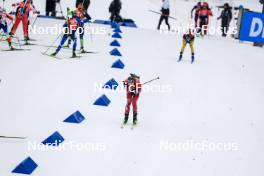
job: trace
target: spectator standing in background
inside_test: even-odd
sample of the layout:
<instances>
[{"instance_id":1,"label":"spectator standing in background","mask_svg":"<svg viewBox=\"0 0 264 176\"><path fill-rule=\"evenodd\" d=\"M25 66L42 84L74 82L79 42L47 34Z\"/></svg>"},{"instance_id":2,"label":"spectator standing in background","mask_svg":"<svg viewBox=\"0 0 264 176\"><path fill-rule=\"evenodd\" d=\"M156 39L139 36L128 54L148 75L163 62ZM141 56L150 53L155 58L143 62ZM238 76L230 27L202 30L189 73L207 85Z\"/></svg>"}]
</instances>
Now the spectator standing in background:
<instances>
[{"instance_id":1,"label":"spectator standing in background","mask_svg":"<svg viewBox=\"0 0 264 176\"><path fill-rule=\"evenodd\" d=\"M221 19L221 26L222 32L222 36L225 37L227 36L227 34L231 20L232 20L232 13L231 8L228 3L225 3L224 5L224 9L221 13L221 14L218 18L218 20Z\"/></svg>"},{"instance_id":2,"label":"spectator standing in background","mask_svg":"<svg viewBox=\"0 0 264 176\"><path fill-rule=\"evenodd\" d=\"M169 0L162 0L163 4L162 5L161 14L159 22L157 29L160 30L160 27L164 19L168 27L168 30L170 30L170 25L168 21L170 13L170 7Z\"/></svg>"},{"instance_id":3,"label":"spectator standing in background","mask_svg":"<svg viewBox=\"0 0 264 176\"><path fill-rule=\"evenodd\" d=\"M110 18L111 22L122 22L123 20L121 16L120 17L120 13L122 6L122 4L120 0L113 0L110 5L109 7L109 11L111 14Z\"/></svg>"},{"instance_id":4,"label":"spectator standing in background","mask_svg":"<svg viewBox=\"0 0 264 176\"><path fill-rule=\"evenodd\" d=\"M49 16L51 12L51 16L56 16L56 5L57 1L60 1L58 0L46 0L46 16Z\"/></svg>"}]
</instances>

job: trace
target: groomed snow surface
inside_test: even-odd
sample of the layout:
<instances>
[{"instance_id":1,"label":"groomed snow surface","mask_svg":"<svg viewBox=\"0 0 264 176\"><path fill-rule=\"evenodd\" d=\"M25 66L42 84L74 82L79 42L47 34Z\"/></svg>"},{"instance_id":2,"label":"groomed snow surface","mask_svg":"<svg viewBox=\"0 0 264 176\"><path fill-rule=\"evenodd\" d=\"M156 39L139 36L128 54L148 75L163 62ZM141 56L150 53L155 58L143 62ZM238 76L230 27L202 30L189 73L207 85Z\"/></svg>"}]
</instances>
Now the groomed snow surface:
<instances>
[{"instance_id":1,"label":"groomed snow surface","mask_svg":"<svg viewBox=\"0 0 264 176\"><path fill-rule=\"evenodd\" d=\"M40 54L56 39L57 35L31 35L39 45L22 47L31 49L30 51L0 52L0 135L17 136L26 136L27 140L7 139L0 139L0 175L6 176L17 175L10 172L22 161L29 156L39 165L31 175L38 176L73 176L92 175L107 176L111 175L144 176L177 175L192 176L196 175L211 176L262 176L264 172L263 165L264 159L264 138L263 134L264 98L264 70L263 49L254 47L249 43L240 43L230 38L223 39L219 36L210 36L202 38L197 38L195 42L196 60L194 64L190 64L190 51L187 47L182 63L177 63L181 42L181 35L160 34L155 29L158 16L148 14L155 19L140 18L152 23L145 28L122 28L122 39L118 40L122 46L118 48L123 57L113 57L108 53L114 48L108 45L114 40L110 36L112 29L108 26L91 24L90 28L104 30L102 34L85 35L85 50L99 52L92 54L84 54L81 59L68 59L71 55L71 51L64 49L57 56L65 59L59 60ZM158 76L162 79L151 84L169 91L161 92L143 92L139 100L139 126L133 130L128 127L120 130L120 125L123 117L126 100L125 92L95 90L95 84L104 84L113 77L122 88L122 82L130 73L135 73L141 76L141 81L144 82ZM28 150L28 142L35 142L40 143L55 131L59 131L65 139L64 143L75 142L83 144L89 143L100 148L99 149L58 151L54 150L43 151L39 150ZM200 150L196 149L182 150L176 150L175 145L181 143L187 143L191 141L195 143L234 144L233 150ZM73 124L63 123L64 119L78 110L87 118L81 124ZM109 107L93 106L94 101L104 93L111 101ZM64 23L58 20L38 19L36 26L51 26ZM125 68L120 70L111 68L112 63L120 58L125 64ZM190 8L194 2L178 1ZM108 3L94 2L94 6L108 6ZM188 13L190 9L182 9L177 15ZM6 43L0 42L1 49L7 49ZM165 145L170 143L170 147L166 149ZM133 18L132 12L128 15ZM21 31L18 36L22 38ZM52 48L49 53L56 49ZM139 26L143 23L139 21Z\"/></svg>"}]
</instances>

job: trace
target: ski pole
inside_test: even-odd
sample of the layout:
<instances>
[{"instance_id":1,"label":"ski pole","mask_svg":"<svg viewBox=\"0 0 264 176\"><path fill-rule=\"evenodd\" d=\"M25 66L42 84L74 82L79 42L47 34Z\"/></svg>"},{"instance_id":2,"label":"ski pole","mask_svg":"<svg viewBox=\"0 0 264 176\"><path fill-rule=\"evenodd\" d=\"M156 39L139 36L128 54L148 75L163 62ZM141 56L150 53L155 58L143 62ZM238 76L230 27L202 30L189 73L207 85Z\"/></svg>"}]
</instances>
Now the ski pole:
<instances>
[{"instance_id":1,"label":"ski pole","mask_svg":"<svg viewBox=\"0 0 264 176\"><path fill-rule=\"evenodd\" d=\"M64 14L63 13L62 7L60 1L56 2L59 4L60 12L63 18L65 18ZM68 9L68 8L67 7L67 9ZM68 14L67 15L68 17Z\"/></svg>"},{"instance_id":2,"label":"ski pole","mask_svg":"<svg viewBox=\"0 0 264 176\"><path fill-rule=\"evenodd\" d=\"M161 78L158 77L153 79L152 79L142 84L143 85L149 84L150 83Z\"/></svg>"},{"instance_id":3,"label":"ski pole","mask_svg":"<svg viewBox=\"0 0 264 176\"><path fill-rule=\"evenodd\" d=\"M0 136L0 138L11 139L26 139L26 137L12 136Z\"/></svg>"},{"instance_id":4,"label":"ski pole","mask_svg":"<svg viewBox=\"0 0 264 176\"><path fill-rule=\"evenodd\" d=\"M0 31L0 35L1 37L0 41L2 41L3 37L5 36L2 31Z\"/></svg>"},{"instance_id":5,"label":"ski pole","mask_svg":"<svg viewBox=\"0 0 264 176\"><path fill-rule=\"evenodd\" d=\"M91 29L90 36L91 41L93 44L93 33L92 35L93 31ZM89 22L88 21L89 28L92 29L92 28Z\"/></svg>"},{"instance_id":6,"label":"ski pole","mask_svg":"<svg viewBox=\"0 0 264 176\"><path fill-rule=\"evenodd\" d=\"M34 26L38 18L38 15L37 15L32 24L31 27L35 27Z\"/></svg>"},{"instance_id":7,"label":"ski pole","mask_svg":"<svg viewBox=\"0 0 264 176\"><path fill-rule=\"evenodd\" d=\"M49 50L49 49L53 47L53 46L61 36L62 36L64 32L63 32L56 38L57 39L52 42L52 43L47 49L44 53L45 55Z\"/></svg>"},{"instance_id":8,"label":"ski pole","mask_svg":"<svg viewBox=\"0 0 264 176\"><path fill-rule=\"evenodd\" d=\"M178 21L178 19L174 17L167 15L165 15L159 12L157 12L153 10L150 10L148 11L154 13L159 14L164 16L168 16L167 17L175 20Z\"/></svg>"},{"instance_id":9,"label":"ski pole","mask_svg":"<svg viewBox=\"0 0 264 176\"><path fill-rule=\"evenodd\" d=\"M17 39L20 49L22 48L21 45L20 39L16 36L14 37Z\"/></svg>"}]
</instances>

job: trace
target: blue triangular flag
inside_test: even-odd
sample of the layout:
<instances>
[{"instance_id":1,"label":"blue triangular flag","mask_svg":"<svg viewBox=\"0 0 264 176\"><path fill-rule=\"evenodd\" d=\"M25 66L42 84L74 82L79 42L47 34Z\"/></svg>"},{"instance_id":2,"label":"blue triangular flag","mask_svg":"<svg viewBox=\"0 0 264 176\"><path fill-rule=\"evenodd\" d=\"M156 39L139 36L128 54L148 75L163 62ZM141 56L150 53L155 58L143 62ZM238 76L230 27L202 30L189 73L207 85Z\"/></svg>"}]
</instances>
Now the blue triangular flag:
<instances>
[{"instance_id":1,"label":"blue triangular flag","mask_svg":"<svg viewBox=\"0 0 264 176\"><path fill-rule=\"evenodd\" d=\"M125 66L123 62L119 59L113 63L111 67L114 68L123 69Z\"/></svg>"},{"instance_id":2,"label":"blue triangular flag","mask_svg":"<svg viewBox=\"0 0 264 176\"><path fill-rule=\"evenodd\" d=\"M119 47L121 46L119 42L116 40L112 41L110 44L110 46L114 46Z\"/></svg>"},{"instance_id":3,"label":"blue triangular flag","mask_svg":"<svg viewBox=\"0 0 264 176\"><path fill-rule=\"evenodd\" d=\"M108 106L110 103L111 102L106 95L103 95L97 99L94 103L94 105L104 106Z\"/></svg>"},{"instance_id":4,"label":"blue triangular flag","mask_svg":"<svg viewBox=\"0 0 264 176\"><path fill-rule=\"evenodd\" d=\"M118 49L116 48L114 49L111 51L110 50L110 55L115 56L120 56L121 57L122 56Z\"/></svg>"},{"instance_id":5,"label":"blue triangular flag","mask_svg":"<svg viewBox=\"0 0 264 176\"><path fill-rule=\"evenodd\" d=\"M29 157L27 158L20 163L12 172L13 173L25 174L29 175L36 169L38 165L35 163L31 157Z\"/></svg>"},{"instance_id":6,"label":"blue triangular flag","mask_svg":"<svg viewBox=\"0 0 264 176\"><path fill-rule=\"evenodd\" d=\"M85 117L78 111L77 111L64 120L64 122L73 123L81 123L84 119L85 121Z\"/></svg>"},{"instance_id":7,"label":"blue triangular flag","mask_svg":"<svg viewBox=\"0 0 264 176\"><path fill-rule=\"evenodd\" d=\"M117 38L121 39L122 38L120 34L118 33L114 33L112 36L112 38Z\"/></svg>"},{"instance_id":8,"label":"blue triangular flag","mask_svg":"<svg viewBox=\"0 0 264 176\"><path fill-rule=\"evenodd\" d=\"M45 144L43 145L48 145L57 146L64 141L64 139L59 132L56 131L41 143Z\"/></svg>"},{"instance_id":9,"label":"blue triangular flag","mask_svg":"<svg viewBox=\"0 0 264 176\"><path fill-rule=\"evenodd\" d=\"M111 78L113 79L111 79L107 82L105 84L103 87L104 88L110 89L114 89L114 90L118 87L118 83L114 80L116 79Z\"/></svg>"}]
</instances>

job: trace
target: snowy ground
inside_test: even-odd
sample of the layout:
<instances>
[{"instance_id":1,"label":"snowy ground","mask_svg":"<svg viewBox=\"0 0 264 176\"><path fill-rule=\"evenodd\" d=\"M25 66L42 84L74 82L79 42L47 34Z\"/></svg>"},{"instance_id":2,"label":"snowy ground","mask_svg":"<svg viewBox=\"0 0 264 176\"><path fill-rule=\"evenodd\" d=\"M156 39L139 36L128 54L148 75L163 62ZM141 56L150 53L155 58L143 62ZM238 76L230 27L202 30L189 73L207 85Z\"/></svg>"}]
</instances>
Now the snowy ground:
<instances>
[{"instance_id":1,"label":"snowy ground","mask_svg":"<svg viewBox=\"0 0 264 176\"><path fill-rule=\"evenodd\" d=\"M123 55L122 60L126 66L124 70L110 69L111 65L116 59L107 53L112 49L109 44L112 40L108 34L111 30L108 26L92 25L93 28L105 27L107 32L100 35L86 36L86 49L90 51L98 51L98 54L88 54L78 60L56 60L39 53L47 48L42 45L48 45L57 37L53 35L33 35L40 45L29 47L32 51L14 52L0 52L0 108L0 135L19 136L28 136L27 140L8 140L0 139L0 175L9 176L16 165L28 156L32 157L39 166L32 175L45 175L49 176L62 175L66 176L75 175L125 175L182 175L191 176L195 175L216 176L262 176L264 172L263 166L264 158L263 148L264 144L263 127L264 81L263 75L264 71L263 49L253 47L247 43L240 43L229 38L223 39L217 36L196 39L195 47L196 53L196 64L190 64L190 52L187 48L182 64L177 62L181 41L181 36L160 34L156 31L149 28L156 28L156 19L149 18L148 29L139 29L121 28L123 31L120 50ZM126 100L124 92L104 92L111 100L109 107L97 107L92 104L103 92L94 91L94 84L99 83L103 84L113 77L120 83L132 72L139 74L143 82L157 76L162 78L154 84L160 86L169 86L171 91L164 93L142 93L139 102L139 127L132 131L128 128L121 130L120 125ZM60 132L67 141L98 143L105 145L105 151L68 151L64 152L54 151L28 151L28 141L42 141L56 130ZM167 141L172 144L193 141L199 143L206 141L214 143L236 143L237 150L229 151L189 150L191 151L164 150L160 144ZM62 121L78 109L87 119L79 125L64 124ZM36 26L51 26L64 21L39 19ZM72 53L64 49L60 57L69 57ZM191 3L179 1L187 7L191 7ZM94 6L107 5L94 2ZM5 43L0 43L1 48L7 47ZM179 11L178 16L184 15L183 10ZM137 24L141 25L143 21L137 20ZM101 18L107 18L107 14Z\"/></svg>"}]
</instances>

